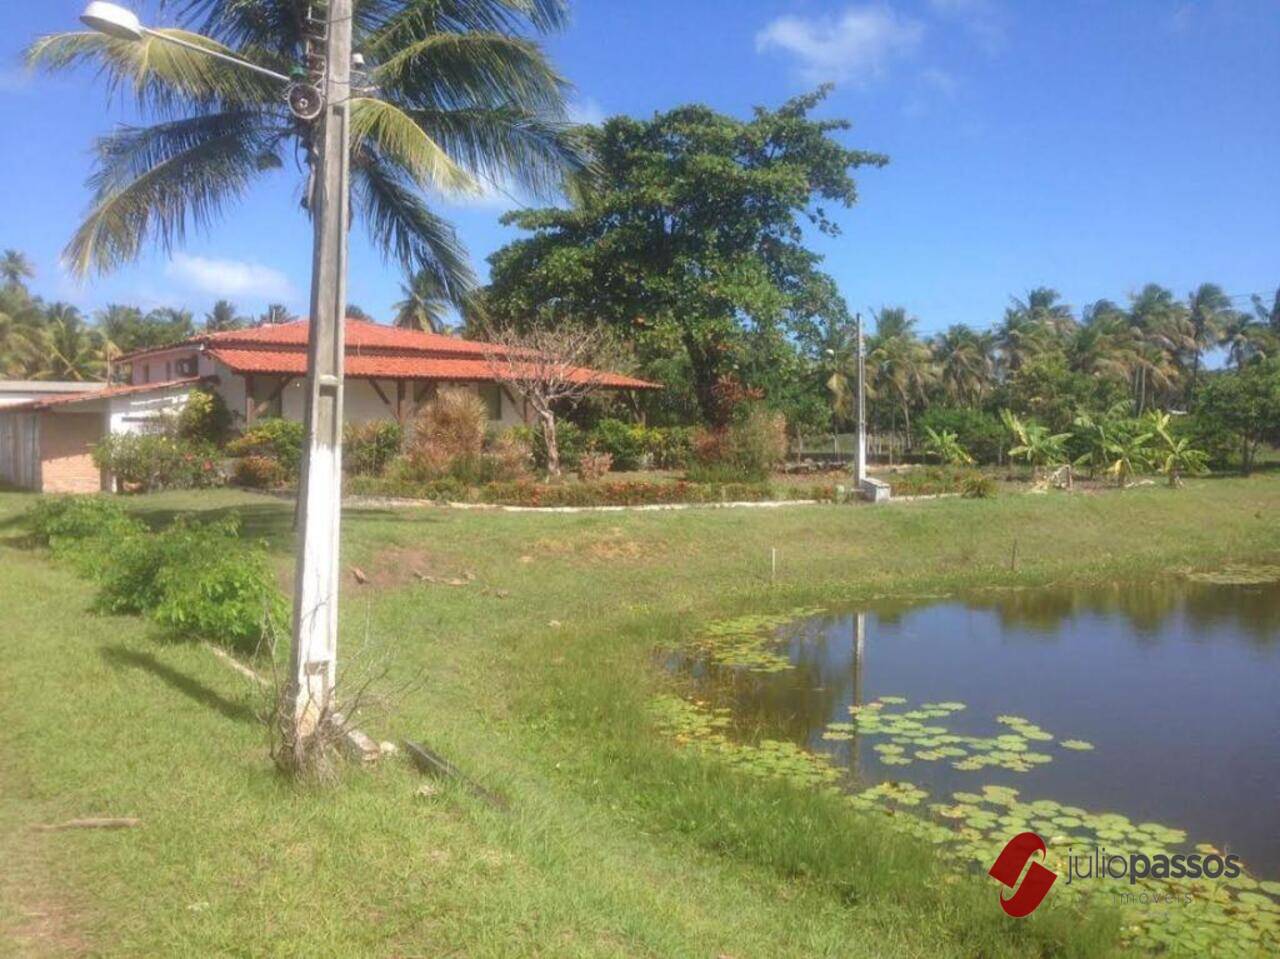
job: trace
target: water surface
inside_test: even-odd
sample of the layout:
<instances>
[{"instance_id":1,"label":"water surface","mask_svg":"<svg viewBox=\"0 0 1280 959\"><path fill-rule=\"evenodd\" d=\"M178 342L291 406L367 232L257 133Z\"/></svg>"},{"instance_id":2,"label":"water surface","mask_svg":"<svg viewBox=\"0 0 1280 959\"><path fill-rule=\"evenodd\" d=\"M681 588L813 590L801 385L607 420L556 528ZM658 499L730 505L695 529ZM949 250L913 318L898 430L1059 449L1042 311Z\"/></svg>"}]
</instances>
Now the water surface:
<instances>
[{"instance_id":1,"label":"water surface","mask_svg":"<svg viewBox=\"0 0 1280 959\"><path fill-rule=\"evenodd\" d=\"M1187 830L1190 843L1207 842L1240 855L1255 874L1280 878L1280 583L1241 587L1174 580L1086 589L1057 588L991 592L961 600L876 605L864 611L818 615L777 631L778 649L795 668L765 675L693 662L682 662L715 706L730 706L740 735L789 739L830 756L860 781L904 780L926 788L936 800L989 783L1017 786L1023 799L1050 798L1095 812L1114 812ZM886 766L872 747L884 737L857 737L845 743L822 739L828 723L849 721L849 706L900 695L912 703L959 701L969 707L946 720L952 733L987 736L1006 731L993 722L1000 713L1021 716L1063 739L1083 739L1096 747L1087 753L1053 749L1053 761L1023 773L994 768L960 772L945 761Z\"/></svg>"}]
</instances>

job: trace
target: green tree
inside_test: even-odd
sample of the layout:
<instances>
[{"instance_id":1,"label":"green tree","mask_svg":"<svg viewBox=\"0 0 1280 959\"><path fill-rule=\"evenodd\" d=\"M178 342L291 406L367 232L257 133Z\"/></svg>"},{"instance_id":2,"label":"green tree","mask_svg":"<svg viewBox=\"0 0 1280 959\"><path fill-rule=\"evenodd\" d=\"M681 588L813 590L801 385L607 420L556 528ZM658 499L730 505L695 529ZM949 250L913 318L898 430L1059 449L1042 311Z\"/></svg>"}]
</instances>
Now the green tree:
<instances>
[{"instance_id":1,"label":"green tree","mask_svg":"<svg viewBox=\"0 0 1280 959\"><path fill-rule=\"evenodd\" d=\"M354 42L367 64L368 87L352 86L352 201L377 247L411 271L429 270L451 300L472 287L474 277L453 228L430 209L425 191L476 195L489 180L508 179L526 191L546 195L563 187L566 175L583 168L584 156L565 113L565 82L527 35L558 28L566 19L566 0L369 0L355 5ZM285 73L306 59L308 4L288 0L188 0L170 5L186 29L153 31L140 42L120 41L91 31L42 37L27 51L30 65L60 71L87 64L97 67L111 90L132 93L141 114L158 119L152 126L124 126L97 141L91 210L66 249L66 259L77 274L106 270L135 259L148 239L168 249L181 242L189 226L205 227L256 180L297 155L315 163L311 124L297 122L283 107L276 82L166 42L155 34L169 33L206 48L243 57Z\"/></svg>"},{"instance_id":2,"label":"green tree","mask_svg":"<svg viewBox=\"0 0 1280 959\"><path fill-rule=\"evenodd\" d=\"M108 355L106 339L97 329L86 324L77 308L64 303L54 303L48 307L44 324L28 330L20 352L25 359L28 375L35 379L84 381L105 379Z\"/></svg>"},{"instance_id":3,"label":"green tree","mask_svg":"<svg viewBox=\"0 0 1280 959\"><path fill-rule=\"evenodd\" d=\"M227 300L222 299L217 301L205 316L204 327L205 331L211 333L242 329L248 325L247 320L240 316L234 304Z\"/></svg>"},{"instance_id":4,"label":"green tree","mask_svg":"<svg viewBox=\"0 0 1280 959\"><path fill-rule=\"evenodd\" d=\"M1231 301L1219 285L1205 282L1189 294L1187 305L1188 316L1191 327L1192 370L1188 390L1188 399L1193 394L1198 385L1204 351L1215 346L1220 342L1227 319L1231 312Z\"/></svg>"},{"instance_id":5,"label":"green tree","mask_svg":"<svg viewBox=\"0 0 1280 959\"><path fill-rule=\"evenodd\" d=\"M884 156L844 147L832 135L849 127L843 120L811 120L808 114L827 94L826 87L771 110L760 108L745 122L698 105L684 106L645 121L617 116L589 134L599 166L598 185L571 208L518 211L504 220L534 234L500 249L491 258L492 283L485 296L485 307L497 321L552 324L590 319L607 322L631 342L646 374L677 355L703 419L718 426L730 417L734 399L757 385L744 381L750 337L772 347L776 334L842 308L831 281L817 270L820 258L802 246L802 224L832 237L840 232L822 204L852 205L857 197L851 169L888 162Z\"/></svg>"},{"instance_id":6,"label":"green tree","mask_svg":"<svg viewBox=\"0 0 1280 959\"><path fill-rule=\"evenodd\" d=\"M396 314L394 323L398 327L440 333L445 331L449 303L432 274L420 270L400 287L405 298L395 305Z\"/></svg>"},{"instance_id":7,"label":"green tree","mask_svg":"<svg viewBox=\"0 0 1280 959\"><path fill-rule=\"evenodd\" d=\"M26 280L35 277L35 271L28 257L19 251L12 249L6 249L0 257L0 276L3 280L6 287L14 287L23 286Z\"/></svg>"},{"instance_id":8,"label":"green tree","mask_svg":"<svg viewBox=\"0 0 1280 959\"><path fill-rule=\"evenodd\" d=\"M869 345L867 371L870 387L876 397L892 404L895 414L901 411L908 447L911 443L911 410L926 403L928 387L937 379L931 351L915 334L916 319L909 316L903 307L882 308L876 315L876 332Z\"/></svg>"},{"instance_id":9,"label":"green tree","mask_svg":"<svg viewBox=\"0 0 1280 959\"><path fill-rule=\"evenodd\" d=\"M1252 470L1257 448L1264 440L1280 438L1280 360L1274 358L1253 363L1239 371L1223 371L1207 377L1197 397L1196 412L1204 432L1231 436L1239 451L1242 471L1248 474Z\"/></svg>"},{"instance_id":10,"label":"green tree","mask_svg":"<svg viewBox=\"0 0 1280 959\"><path fill-rule=\"evenodd\" d=\"M943 394L950 404L977 407L994 386L995 371L994 340L992 334L976 331L963 324L951 326L933 339L933 353Z\"/></svg>"},{"instance_id":11,"label":"green tree","mask_svg":"<svg viewBox=\"0 0 1280 959\"><path fill-rule=\"evenodd\" d=\"M256 322L258 326L278 325L295 321L299 318L283 304L270 304Z\"/></svg>"}]
</instances>

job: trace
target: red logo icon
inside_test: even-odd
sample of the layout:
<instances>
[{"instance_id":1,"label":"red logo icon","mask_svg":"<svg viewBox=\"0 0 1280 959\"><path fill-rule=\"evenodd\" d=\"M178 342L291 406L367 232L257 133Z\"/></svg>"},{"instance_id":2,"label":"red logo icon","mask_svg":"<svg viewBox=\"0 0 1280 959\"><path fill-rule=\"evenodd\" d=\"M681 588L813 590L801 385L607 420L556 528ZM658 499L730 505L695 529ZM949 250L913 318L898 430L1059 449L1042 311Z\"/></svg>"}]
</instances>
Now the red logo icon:
<instances>
[{"instance_id":1,"label":"red logo icon","mask_svg":"<svg viewBox=\"0 0 1280 959\"><path fill-rule=\"evenodd\" d=\"M1016 918L1026 917L1038 907L1057 878L1056 874L1037 862L1032 862L1019 886L1018 881L1024 867L1031 858L1037 854L1044 856L1046 852L1045 842L1036 834L1028 831L1014 836L1006 845L989 871L989 875L1015 892L1007 898L1001 896L1001 908L1010 916Z\"/></svg>"}]
</instances>

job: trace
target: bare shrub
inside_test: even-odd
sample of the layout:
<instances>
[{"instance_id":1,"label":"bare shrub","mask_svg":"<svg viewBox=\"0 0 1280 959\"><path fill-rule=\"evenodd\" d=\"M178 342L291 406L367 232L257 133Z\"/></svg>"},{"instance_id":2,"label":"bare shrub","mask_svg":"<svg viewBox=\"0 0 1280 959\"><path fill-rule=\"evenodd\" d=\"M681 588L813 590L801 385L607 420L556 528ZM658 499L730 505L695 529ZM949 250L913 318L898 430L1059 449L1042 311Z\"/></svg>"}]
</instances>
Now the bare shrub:
<instances>
[{"instance_id":1,"label":"bare shrub","mask_svg":"<svg viewBox=\"0 0 1280 959\"><path fill-rule=\"evenodd\" d=\"M603 478L612 469L613 457L612 453L590 450L580 455L578 467L578 474L580 479L585 482L596 482Z\"/></svg>"},{"instance_id":2,"label":"bare shrub","mask_svg":"<svg viewBox=\"0 0 1280 959\"><path fill-rule=\"evenodd\" d=\"M424 406L415 419L411 438L407 445L406 456L414 470L429 478L435 478L448 474L456 460L471 457L478 458L483 451L488 415L484 402L474 392L456 388L441 391L436 398Z\"/></svg>"}]
</instances>

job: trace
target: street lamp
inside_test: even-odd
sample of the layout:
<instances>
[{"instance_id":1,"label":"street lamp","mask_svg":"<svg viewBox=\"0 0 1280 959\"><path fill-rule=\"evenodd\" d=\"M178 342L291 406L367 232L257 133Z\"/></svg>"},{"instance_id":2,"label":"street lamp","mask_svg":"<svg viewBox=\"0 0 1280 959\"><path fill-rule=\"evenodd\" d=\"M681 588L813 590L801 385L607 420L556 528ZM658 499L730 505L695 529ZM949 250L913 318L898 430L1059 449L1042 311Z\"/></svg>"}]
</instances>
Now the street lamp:
<instances>
[{"instance_id":1,"label":"street lamp","mask_svg":"<svg viewBox=\"0 0 1280 959\"><path fill-rule=\"evenodd\" d=\"M96 0L88 5L79 20L94 30L116 39L134 42L140 42L149 36L240 67L289 85L294 82L290 77L253 63L191 42L175 36L146 28L135 13L117 4Z\"/></svg>"},{"instance_id":2,"label":"street lamp","mask_svg":"<svg viewBox=\"0 0 1280 959\"><path fill-rule=\"evenodd\" d=\"M350 213L349 162L353 0L328 0L322 25L325 50L322 80L314 86L230 55L144 26L133 12L110 2L90 2L80 18L87 26L110 37L134 43L153 37L285 83L290 110L303 121L315 121L314 147L317 159L310 205L315 225L307 369L306 442L300 488L289 688L281 712L285 742L294 765L304 765L320 726L334 718L337 656L342 425L343 421L344 328L347 270L347 236Z\"/></svg>"}]
</instances>

